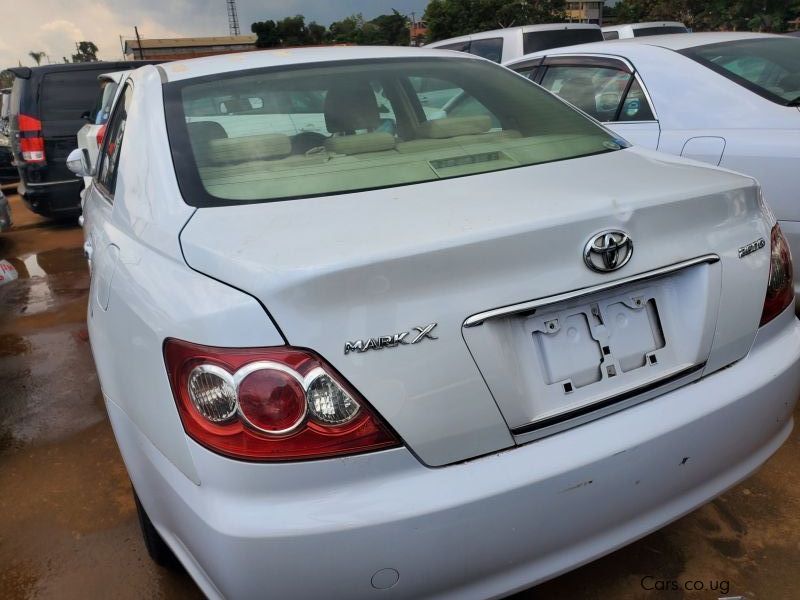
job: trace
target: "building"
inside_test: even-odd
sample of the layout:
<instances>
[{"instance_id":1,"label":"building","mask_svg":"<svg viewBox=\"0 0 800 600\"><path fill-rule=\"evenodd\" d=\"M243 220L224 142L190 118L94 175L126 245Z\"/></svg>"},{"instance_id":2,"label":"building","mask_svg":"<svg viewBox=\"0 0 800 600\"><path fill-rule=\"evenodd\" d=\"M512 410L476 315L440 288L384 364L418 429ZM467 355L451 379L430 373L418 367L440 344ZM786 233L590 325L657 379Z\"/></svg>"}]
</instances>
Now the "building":
<instances>
[{"instance_id":1,"label":"building","mask_svg":"<svg viewBox=\"0 0 800 600\"><path fill-rule=\"evenodd\" d=\"M410 46L422 46L426 41L428 33L428 29L426 23L423 21L413 21L409 23L410 39Z\"/></svg>"},{"instance_id":2,"label":"building","mask_svg":"<svg viewBox=\"0 0 800 600\"><path fill-rule=\"evenodd\" d=\"M255 50L256 34L247 35L212 37L150 39L129 39L124 41L124 54L126 59L175 60L238 52Z\"/></svg>"},{"instance_id":3,"label":"building","mask_svg":"<svg viewBox=\"0 0 800 600\"><path fill-rule=\"evenodd\" d=\"M604 1L568 1L566 4L566 11L567 19L571 22L588 23L595 24L603 26L603 15Z\"/></svg>"}]
</instances>

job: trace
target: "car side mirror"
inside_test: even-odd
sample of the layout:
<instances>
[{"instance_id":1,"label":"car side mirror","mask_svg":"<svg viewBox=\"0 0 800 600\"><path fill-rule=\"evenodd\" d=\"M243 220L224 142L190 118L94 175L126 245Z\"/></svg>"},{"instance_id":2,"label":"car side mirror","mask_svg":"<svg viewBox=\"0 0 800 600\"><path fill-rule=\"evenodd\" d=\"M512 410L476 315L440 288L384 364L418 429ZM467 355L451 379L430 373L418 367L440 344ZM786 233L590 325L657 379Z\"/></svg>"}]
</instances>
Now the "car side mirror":
<instances>
[{"instance_id":1,"label":"car side mirror","mask_svg":"<svg viewBox=\"0 0 800 600\"><path fill-rule=\"evenodd\" d=\"M66 164L69 170L79 177L87 177L91 176L91 170L89 166L89 160L87 151L84 149L77 148L71 151L66 160Z\"/></svg>"}]
</instances>

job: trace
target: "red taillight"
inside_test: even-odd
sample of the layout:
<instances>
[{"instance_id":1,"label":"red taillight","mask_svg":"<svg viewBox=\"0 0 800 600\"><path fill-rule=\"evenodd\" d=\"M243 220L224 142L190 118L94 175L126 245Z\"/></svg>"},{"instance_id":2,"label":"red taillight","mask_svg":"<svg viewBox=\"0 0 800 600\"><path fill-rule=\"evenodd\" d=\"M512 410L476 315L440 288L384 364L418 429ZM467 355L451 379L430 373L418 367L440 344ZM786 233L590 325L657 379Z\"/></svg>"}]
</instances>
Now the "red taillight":
<instances>
[{"instance_id":1,"label":"red taillight","mask_svg":"<svg viewBox=\"0 0 800 600\"><path fill-rule=\"evenodd\" d=\"M169 338L164 347L166 366L183 425L190 437L207 448L233 458L264 461L278 461L322 458L378 450L399 445L399 440L358 393L320 357L311 351L285 347L253 348L217 348L198 345Z\"/></svg>"},{"instance_id":2,"label":"red taillight","mask_svg":"<svg viewBox=\"0 0 800 600\"><path fill-rule=\"evenodd\" d=\"M20 138L20 150L24 161L29 162L45 162L44 143L44 139L42 136L42 128L41 121L35 118L26 115L20 114L18 118L18 122Z\"/></svg>"},{"instance_id":3,"label":"red taillight","mask_svg":"<svg viewBox=\"0 0 800 600\"><path fill-rule=\"evenodd\" d=\"M105 135L107 129L107 125L105 122L98 130L96 136L96 140L98 147L99 148L102 144L103 139Z\"/></svg>"},{"instance_id":4,"label":"red taillight","mask_svg":"<svg viewBox=\"0 0 800 600\"><path fill-rule=\"evenodd\" d=\"M778 224L775 224L771 232L771 248L770 265L768 285L760 322L761 327L773 319L786 309L794 300L793 273L792 259L789 246Z\"/></svg>"}]
</instances>

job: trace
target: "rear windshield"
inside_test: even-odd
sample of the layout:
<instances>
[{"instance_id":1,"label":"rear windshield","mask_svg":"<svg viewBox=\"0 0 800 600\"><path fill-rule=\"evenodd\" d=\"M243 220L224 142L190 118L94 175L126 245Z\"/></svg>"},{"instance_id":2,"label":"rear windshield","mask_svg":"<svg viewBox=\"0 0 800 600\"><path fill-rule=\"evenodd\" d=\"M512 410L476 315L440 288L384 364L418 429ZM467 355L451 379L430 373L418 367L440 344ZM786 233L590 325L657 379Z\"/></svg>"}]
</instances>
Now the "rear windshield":
<instances>
[{"instance_id":1,"label":"rear windshield","mask_svg":"<svg viewBox=\"0 0 800 600\"><path fill-rule=\"evenodd\" d=\"M602 32L599 28L579 28L575 29L567 29L536 31L523 34L523 53L528 54L543 50L572 45L605 40L604 39Z\"/></svg>"},{"instance_id":2,"label":"rear windshield","mask_svg":"<svg viewBox=\"0 0 800 600\"><path fill-rule=\"evenodd\" d=\"M657 36L655 35L673 34L688 33L688 29L686 27L678 26L651 26L653 27L635 28L633 32L634 37Z\"/></svg>"},{"instance_id":3,"label":"rear windshield","mask_svg":"<svg viewBox=\"0 0 800 600\"><path fill-rule=\"evenodd\" d=\"M789 106L800 105L800 39L787 36L779 37L746 39L690 48L680 52L752 91L776 103Z\"/></svg>"},{"instance_id":4,"label":"rear windshield","mask_svg":"<svg viewBox=\"0 0 800 600\"><path fill-rule=\"evenodd\" d=\"M489 172L616 150L624 143L534 84L501 67L473 59L422 59L352 61L229 73L165 84L165 102L170 143L183 198L191 205L202 206L314 196L403 185Z\"/></svg>"},{"instance_id":5,"label":"rear windshield","mask_svg":"<svg viewBox=\"0 0 800 600\"><path fill-rule=\"evenodd\" d=\"M83 114L92 109L99 89L98 70L70 70L68 71L49 73L44 76L41 89L40 100L41 120L46 121L60 121L79 120Z\"/></svg>"}]
</instances>

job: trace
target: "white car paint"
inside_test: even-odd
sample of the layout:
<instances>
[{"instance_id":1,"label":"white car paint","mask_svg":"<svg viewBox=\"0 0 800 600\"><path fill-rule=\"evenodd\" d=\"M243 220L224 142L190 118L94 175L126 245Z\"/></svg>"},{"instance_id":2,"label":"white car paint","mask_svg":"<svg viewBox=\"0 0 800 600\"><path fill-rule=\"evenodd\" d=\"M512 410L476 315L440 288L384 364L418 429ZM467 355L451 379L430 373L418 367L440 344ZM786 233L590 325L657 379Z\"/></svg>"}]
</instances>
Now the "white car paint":
<instances>
[{"instance_id":1,"label":"white car paint","mask_svg":"<svg viewBox=\"0 0 800 600\"><path fill-rule=\"evenodd\" d=\"M598 40L602 39L602 34L598 25L585 23L553 23L519 26L487 31L437 41L425 45L426 49L440 48L438 49L460 50L459 46L468 45L476 41L501 40L501 58L498 62L504 63L524 55L524 40L527 35L536 36L540 34L552 35L556 32L561 32L565 38L577 31L596 32ZM468 51L474 54L487 58L485 54L475 51ZM574 37L572 42L566 40L563 44L574 43Z\"/></svg>"},{"instance_id":2,"label":"white car paint","mask_svg":"<svg viewBox=\"0 0 800 600\"><path fill-rule=\"evenodd\" d=\"M606 26L602 27L603 36L606 40L621 39L627 39L636 37L640 37L644 34L638 30L647 30L667 28L676 29L682 29L682 31L676 31L662 32L666 34L683 33L689 33L688 29L682 22L670 21L659 21L657 22L647 22Z\"/></svg>"},{"instance_id":3,"label":"white car paint","mask_svg":"<svg viewBox=\"0 0 800 600\"><path fill-rule=\"evenodd\" d=\"M449 56L433 50L329 48L222 56L141 68L130 75L130 103L113 199L93 183L85 196L84 227L92 268L88 323L91 344L109 416L131 480L154 525L208 597L396 597L487 598L523 589L609 552L689 512L752 473L790 435L794 400L800 391L800 324L789 309L759 328L770 264L769 245L740 259L736 249L759 238L769 239L773 221L752 179L635 147L574 159L426 183L283 201L195 209L184 201L177 181L166 131L163 84L246 69L336 61ZM361 455L288 463L245 462L224 457L195 442L184 431L165 369L164 344L167 337L228 349L293 345L317 351L358 390L404 441L400 447ZM666 280L664 326L674 355L691 356L692 368L659 387L640 391L626 410L541 435L509 431L506 382L523 385L533 370L527 317L514 314L465 328L466 320L489 310L581 290L572 301L537 309L534 317L612 296L585 291L689 261L693 266L615 289L613 294L644 294ZM635 253L618 274L596 273L584 266L581 253L588 238L609 227L624 228L636 242ZM345 355L345 341L387 334L436 321L436 341ZM612 326L623 341L625 319ZM664 354L665 366L685 367Z\"/></svg>"},{"instance_id":4,"label":"white car paint","mask_svg":"<svg viewBox=\"0 0 800 600\"><path fill-rule=\"evenodd\" d=\"M627 60L634 68L650 100L657 120L653 122L603 123L609 128L637 145L713 164L755 177L762 186L768 203L775 212L795 256L800 256L800 204L798 200L796 168L800 162L800 110L796 107L782 106L756 94L725 77L678 53L680 49L735 40L780 37L767 34L729 32L676 34L581 45L536 53L505 65L511 68L530 60L546 56L611 57ZM795 265L795 291L800 303L799 260Z\"/></svg>"}]
</instances>

